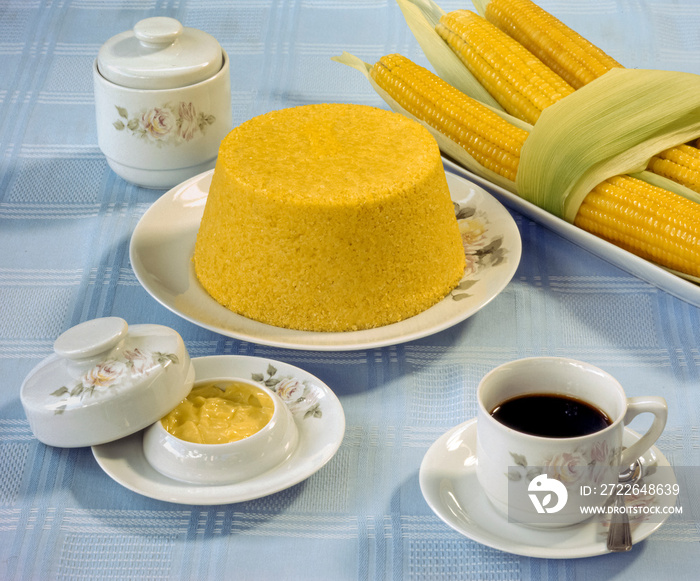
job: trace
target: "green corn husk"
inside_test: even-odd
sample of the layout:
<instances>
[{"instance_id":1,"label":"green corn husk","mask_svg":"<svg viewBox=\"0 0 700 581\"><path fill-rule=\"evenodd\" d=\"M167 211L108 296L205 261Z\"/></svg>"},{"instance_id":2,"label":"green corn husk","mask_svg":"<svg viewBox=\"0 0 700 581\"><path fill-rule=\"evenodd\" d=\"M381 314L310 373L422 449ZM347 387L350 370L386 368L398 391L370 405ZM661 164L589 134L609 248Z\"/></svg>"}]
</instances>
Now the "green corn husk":
<instances>
[{"instance_id":1,"label":"green corn husk","mask_svg":"<svg viewBox=\"0 0 700 581\"><path fill-rule=\"evenodd\" d=\"M496 110L504 111L497 102L484 88L437 33L435 29L440 17L446 13L431 0L396 0L408 25L435 72L439 77L464 93Z\"/></svg>"},{"instance_id":2,"label":"green corn husk","mask_svg":"<svg viewBox=\"0 0 700 581\"><path fill-rule=\"evenodd\" d=\"M627 69L614 69L544 110L523 147L516 182L519 196L572 223L583 199L595 186L609 177L643 171L653 154L700 136L700 75L663 71ZM666 179L663 187L700 202L700 195L682 186L673 188ZM647 171L643 173L644 179L651 181Z\"/></svg>"},{"instance_id":3,"label":"green corn husk","mask_svg":"<svg viewBox=\"0 0 700 581\"><path fill-rule=\"evenodd\" d=\"M483 17L485 15L486 9L487 7L490 2L490 0L472 0L472 3L477 13Z\"/></svg>"}]
</instances>

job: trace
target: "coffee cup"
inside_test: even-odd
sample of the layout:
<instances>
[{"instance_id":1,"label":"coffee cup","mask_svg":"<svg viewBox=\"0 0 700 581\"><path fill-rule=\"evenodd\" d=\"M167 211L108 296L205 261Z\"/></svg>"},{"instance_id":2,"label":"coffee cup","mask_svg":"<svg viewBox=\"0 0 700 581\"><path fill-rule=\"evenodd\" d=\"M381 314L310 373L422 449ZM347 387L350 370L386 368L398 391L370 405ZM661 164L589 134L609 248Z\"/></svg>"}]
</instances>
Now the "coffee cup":
<instances>
[{"instance_id":1,"label":"coffee cup","mask_svg":"<svg viewBox=\"0 0 700 581\"><path fill-rule=\"evenodd\" d=\"M621 471L650 449L664 430L668 407L662 397L627 397L618 381L608 373L587 363L560 357L532 357L503 364L485 375L478 386L477 447L477 475L479 483L490 502L512 522L539 528L550 528L574 525L587 519L604 505L613 491ZM624 427L638 415L646 412L653 414L653 420L647 431L627 448L623 448Z\"/></svg>"}]
</instances>

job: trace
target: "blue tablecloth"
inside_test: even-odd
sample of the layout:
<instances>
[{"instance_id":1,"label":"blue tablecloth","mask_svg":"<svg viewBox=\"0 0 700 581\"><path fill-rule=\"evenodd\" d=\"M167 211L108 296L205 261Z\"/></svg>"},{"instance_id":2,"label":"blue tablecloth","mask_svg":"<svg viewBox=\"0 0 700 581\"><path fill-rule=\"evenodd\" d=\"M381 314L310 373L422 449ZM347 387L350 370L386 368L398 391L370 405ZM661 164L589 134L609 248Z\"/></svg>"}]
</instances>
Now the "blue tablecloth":
<instances>
[{"instance_id":1,"label":"blue tablecloth","mask_svg":"<svg viewBox=\"0 0 700 581\"><path fill-rule=\"evenodd\" d=\"M475 416L475 386L486 371L507 360L534 355L569 356L591 362L618 377L629 395L662 395L668 400L670 420L657 446L678 470L700 464L700 310L618 269L514 212L524 245L521 263L509 287L475 316L432 337L390 347L337 353L277 349L225 337L192 325L159 305L137 282L128 258L130 235L142 215L161 193L139 188L120 179L108 167L97 145L91 67L101 43L147 16L168 15L215 35L231 57L234 123L274 109L315 102L349 102L385 106L359 74L329 59L344 49L370 62L395 51L426 65L426 61L393 0L0 0L0 579L325 579L694 579L700 567L699 485L688 483L690 500L683 519L674 518L629 553L570 560L549 560L516 556L477 544L449 528L427 507L418 484L419 465L428 447L445 431ZM244 353L288 362L310 371L332 387L344 407L348 429L337 455L315 475L291 488L260 500L220 506L177 505L151 500L121 487L101 471L88 448L60 449L42 445L33 437L19 400L20 385L29 370L50 353L56 336L81 321L113 314L133 323L154 322L174 327L182 336L192 356ZM540 0L545 7L628 66L700 72L700 5L694 0ZM464 8L468 2L444 1L444 9Z\"/></svg>"}]
</instances>

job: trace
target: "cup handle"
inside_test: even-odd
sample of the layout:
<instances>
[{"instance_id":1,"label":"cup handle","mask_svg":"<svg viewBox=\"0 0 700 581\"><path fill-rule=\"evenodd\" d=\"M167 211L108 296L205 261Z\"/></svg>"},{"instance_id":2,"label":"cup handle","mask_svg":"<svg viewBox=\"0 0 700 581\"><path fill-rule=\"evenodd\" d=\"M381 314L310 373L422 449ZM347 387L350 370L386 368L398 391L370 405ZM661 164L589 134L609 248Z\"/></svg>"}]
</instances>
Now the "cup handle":
<instances>
[{"instance_id":1,"label":"cup handle","mask_svg":"<svg viewBox=\"0 0 700 581\"><path fill-rule=\"evenodd\" d=\"M624 424L627 425L639 414L647 412L654 414L654 418L652 424L646 433L636 442L621 452L620 465L624 467L628 466L645 453L657 440L665 428L667 417L667 405L665 399L661 397L648 396L646 397L635 397L627 399L627 410L623 420Z\"/></svg>"}]
</instances>

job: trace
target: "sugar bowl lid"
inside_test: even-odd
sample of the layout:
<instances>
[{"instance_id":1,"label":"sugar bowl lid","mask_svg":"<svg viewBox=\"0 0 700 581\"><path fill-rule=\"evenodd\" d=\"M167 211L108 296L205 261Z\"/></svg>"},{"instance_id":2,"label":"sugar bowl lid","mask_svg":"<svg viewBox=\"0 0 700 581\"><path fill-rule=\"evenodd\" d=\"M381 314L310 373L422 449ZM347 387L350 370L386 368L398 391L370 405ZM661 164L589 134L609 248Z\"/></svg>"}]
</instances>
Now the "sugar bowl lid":
<instances>
[{"instance_id":1,"label":"sugar bowl lid","mask_svg":"<svg viewBox=\"0 0 700 581\"><path fill-rule=\"evenodd\" d=\"M223 66L223 52L217 40L206 32L194 28L184 27L177 19L166 17L152 17L137 22L133 29L119 34L111 38L100 48L97 59L99 73L108 80L118 85L136 89L171 89L191 85L207 79L216 74Z\"/></svg>"},{"instance_id":2,"label":"sugar bowl lid","mask_svg":"<svg viewBox=\"0 0 700 581\"><path fill-rule=\"evenodd\" d=\"M86 321L64 332L54 343L54 354L45 359L30 372L21 386L20 398L34 435L45 444L61 447L76 447L97 445L125 437L154 423L175 407L190 391L194 381L194 367L180 335L172 329L160 325L146 324L129 326L122 318L108 317Z\"/></svg>"}]
</instances>

